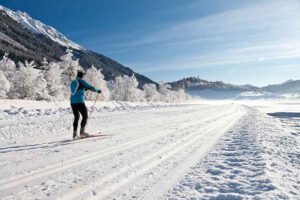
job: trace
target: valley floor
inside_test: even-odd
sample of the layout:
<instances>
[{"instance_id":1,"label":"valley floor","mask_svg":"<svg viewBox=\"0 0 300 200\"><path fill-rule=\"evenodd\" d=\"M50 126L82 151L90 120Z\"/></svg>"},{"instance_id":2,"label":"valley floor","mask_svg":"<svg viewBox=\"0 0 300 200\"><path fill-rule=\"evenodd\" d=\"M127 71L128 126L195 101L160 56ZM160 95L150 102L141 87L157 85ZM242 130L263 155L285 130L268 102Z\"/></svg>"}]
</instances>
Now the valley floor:
<instances>
[{"instance_id":1,"label":"valley floor","mask_svg":"<svg viewBox=\"0 0 300 200\"><path fill-rule=\"evenodd\" d=\"M91 134L101 131L102 136L75 141L71 140L71 126L73 117L67 103L53 103L22 101L9 101L1 100L0 129L0 199L156 199L300 199L300 138L297 113L274 111L274 105L249 102L215 102L201 101L194 103L173 105L168 104L101 102L89 120L87 129Z\"/></svg>"}]
</instances>

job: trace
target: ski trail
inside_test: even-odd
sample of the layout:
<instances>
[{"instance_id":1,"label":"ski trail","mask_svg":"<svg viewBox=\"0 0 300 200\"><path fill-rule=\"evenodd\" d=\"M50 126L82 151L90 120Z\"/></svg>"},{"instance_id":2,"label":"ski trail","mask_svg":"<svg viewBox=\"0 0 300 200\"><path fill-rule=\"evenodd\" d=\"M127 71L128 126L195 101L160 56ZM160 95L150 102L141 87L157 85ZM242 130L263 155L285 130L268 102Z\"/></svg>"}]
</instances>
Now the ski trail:
<instances>
[{"instance_id":1,"label":"ski trail","mask_svg":"<svg viewBox=\"0 0 300 200\"><path fill-rule=\"evenodd\" d=\"M44 168L40 170L33 171L33 172L24 176L17 177L12 179L4 180L0 180L0 191L6 190L6 192L11 191L8 189L24 185L30 182L35 181L46 176L60 172L86 163L91 161L96 160L109 155L116 153L120 151L124 151L129 148L145 143L147 143L155 139L174 133L174 131L164 130L148 136L141 138L113 147L104 150L102 149L98 151L81 156L75 158L71 160L65 161L65 163L60 163ZM221 116L228 115L231 111L228 113L223 113L219 115L202 119L196 122L190 122L180 126L182 129L196 124L214 120L221 117Z\"/></svg>"},{"instance_id":2,"label":"ski trail","mask_svg":"<svg viewBox=\"0 0 300 200\"><path fill-rule=\"evenodd\" d=\"M72 152L67 153L63 156L59 154L53 159L44 160L43 157L50 155L51 156L53 152L59 152L64 150L68 150L68 146L73 148L77 146L81 149L88 149L92 147L88 146L89 144L94 146L98 143L95 143L96 139L91 140L73 141L67 139L46 142L40 143L35 143L13 146L0 148L0 152L2 152L1 158L6 157L14 156L18 157L18 162L24 163L30 161L29 165L26 164L19 167L19 165L15 165L12 172L10 168L5 169L5 165L0 164L0 168L9 172L5 174L2 180L6 180L10 175L9 173L14 173L14 178L19 175L31 173L33 168L39 168L39 169L52 166L54 161L59 164L63 163L79 155ZM149 123L145 123L144 117L138 119L130 119L130 123L120 123L117 125L110 120L119 120L119 118L109 118L111 125L105 128L106 130L111 129L111 134L115 134L109 139L109 143L113 143L115 146L130 140L134 140L144 135L149 135L156 132L160 132L161 130L170 129L168 130L179 128L178 124L174 118L177 115L172 115L169 117L164 119L155 117ZM182 123L189 122L193 120L188 113L179 114L182 119ZM108 145L107 140L104 144L95 148L93 146L93 151L97 151ZM171 110L171 114L177 114L178 111ZM140 127L143 126L143 134L140 134ZM153 114L145 116L147 121ZM191 113L195 112L195 110L187 109ZM33 157L32 161L27 159L29 157ZM135 115L145 114L143 113L137 113ZM130 129L130 134L126 133ZM131 125L129 129L127 124ZM123 120L128 121L128 119L121 119ZM104 132L108 133L110 132L106 131Z\"/></svg>"},{"instance_id":3,"label":"ski trail","mask_svg":"<svg viewBox=\"0 0 300 200\"><path fill-rule=\"evenodd\" d=\"M197 127L192 130L193 134L189 135L178 142L175 142L160 150L146 157L135 163L131 163L130 166L125 167L118 171L112 174L110 174L96 181L94 181L92 185L81 186L66 195L62 196L61 199L82 199L89 198L102 199L106 199L108 195L119 189L130 182L134 179L144 174L155 167L171 158L185 149L196 143L198 145L199 145L199 141L203 141L200 144L205 144L201 150L205 152L218 138L218 137L225 132L221 131L214 137L208 137L214 131L230 127L241 115L240 113L232 115L222 116L226 118L224 119L216 118L215 121L209 124L209 127L203 127L198 130L197 131ZM190 165L185 164L185 168L189 168ZM162 195L162 193L156 193L156 195ZM158 199L150 197L149 199ZM171 176L175 176L173 172ZM196 160L199 160L198 156Z\"/></svg>"},{"instance_id":4,"label":"ski trail","mask_svg":"<svg viewBox=\"0 0 300 200\"><path fill-rule=\"evenodd\" d=\"M65 140L71 138L71 133L69 137L58 135L52 136L53 131L55 133L62 132L60 133L68 132L72 132L66 128L66 124L72 125L69 123L73 120L73 116L70 112L66 117L58 120L54 116L48 117L50 116L46 116L41 117L38 121L35 119L19 119L17 124L15 120L11 122L4 121L0 123L0 131L3 136L0 140L4 138L11 140L12 139L18 139L18 134L15 133L20 133L27 132L26 138L22 135L20 136L22 139L37 137L42 137L47 134L46 140L49 141L58 140L56 139ZM108 113L106 116L101 113L98 115L96 114L89 120L92 125L96 121L100 119L107 118L107 122L114 123L116 119L123 121L135 115L135 113L130 113L127 112L123 113ZM117 123L112 126L111 125L107 128L102 131L114 131L118 130L117 128L123 129L128 128L126 129L137 127L145 124L144 121L138 121L134 123L125 124L127 125ZM192 109L188 105L187 110L187 115L197 111ZM171 118L175 118L176 114L176 110L170 112L174 112L174 116L171 116ZM160 121L156 119L152 119L152 123L156 121L158 122ZM141 112L147 113L147 110ZM186 115L184 112L180 115Z\"/></svg>"},{"instance_id":5,"label":"ski trail","mask_svg":"<svg viewBox=\"0 0 300 200\"><path fill-rule=\"evenodd\" d=\"M197 144L193 150L189 152L189 156L185 156L177 163L184 163L177 166L168 174L164 176L157 182L142 193L141 196L135 195L140 199L150 200L157 199L161 199L164 194L176 183L179 181L192 166L196 165L199 160L203 158L210 149L218 140L225 133L247 112L243 110L240 112L235 113L223 121L222 125L216 127L211 128L210 133L215 132L214 137L209 137L205 138L202 142ZM198 156L191 156L196 155Z\"/></svg>"},{"instance_id":6,"label":"ski trail","mask_svg":"<svg viewBox=\"0 0 300 200\"><path fill-rule=\"evenodd\" d=\"M245 116L234 126L230 130L218 143L214 148L202 161L195 165L185 177L165 195L163 199L201 199L206 200L213 199L299 199L300 192L299 188L300 157L290 157L291 152L299 152L300 143L295 140L290 134L276 123L276 121L254 110L250 109L249 114Z\"/></svg>"}]
</instances>

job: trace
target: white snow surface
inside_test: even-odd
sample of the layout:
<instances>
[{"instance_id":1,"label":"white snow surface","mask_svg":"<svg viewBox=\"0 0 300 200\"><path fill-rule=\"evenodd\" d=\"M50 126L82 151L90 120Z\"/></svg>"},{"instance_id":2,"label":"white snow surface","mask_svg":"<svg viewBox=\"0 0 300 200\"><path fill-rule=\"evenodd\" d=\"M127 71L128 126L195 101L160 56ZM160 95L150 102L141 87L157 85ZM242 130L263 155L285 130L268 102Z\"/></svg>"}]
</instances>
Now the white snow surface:
<instances>
[{"instance_id":1,"label":"white snow surface","mask_svg":"<svg viewBox=\"0 0 300 200\"><path fill-rule=\"evenodd\" d=\"M9 9L0 5L0 10L4 10L10 17L32 32L42 34L49 38L55 42L59 43L59 44L67 47L71 47L79 50L84 48L70 40L65 36L54 28L50 26L46 25L38 20L36 20L30 17L26 12L16 11L16 12Z\"/></svg>"},{"instance_id":2,"label":"white snow surface","mask_svg":"<svg viewBox=\"0 0 300 200\"><path fill-rule=\"evenodd\" d=\"M41 102L21 100L0 100L0 199L150 199L222 199L300 199L300 113L300 101L279 100L259 101L201 101L178 104L152 103L98 102L88 122L87 132L94 133L101 131L102 136L73 141L71 128L73 116L68 102ZM87 102L90 111L94 102Z\"/></svg>"}]
</instances>

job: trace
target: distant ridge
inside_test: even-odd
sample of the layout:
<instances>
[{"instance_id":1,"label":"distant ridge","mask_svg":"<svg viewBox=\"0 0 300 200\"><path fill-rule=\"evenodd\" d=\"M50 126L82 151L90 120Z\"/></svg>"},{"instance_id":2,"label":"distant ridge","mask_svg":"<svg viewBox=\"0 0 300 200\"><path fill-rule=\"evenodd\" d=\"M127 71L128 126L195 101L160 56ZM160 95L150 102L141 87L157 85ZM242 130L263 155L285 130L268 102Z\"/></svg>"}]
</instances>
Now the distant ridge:
<instances>
[{"instance_id":1,"label":"distant ridge","mask_svg":"<svg viewBox=\"0 0 300 200\"><path fill-rule=\"evenodd\" d=\"M284 83L271 85L264 87L262 87L262 91L263 90L267 92L274 93L282 93L280 94L287 93L299 93L300 95L300 80L289 80L285 82Z\"/></svg>"},{"instance_id":2,"label":"distant ridge","mask_svg":"<svg viewBox=\"0 0 300 200\"><path fill-rule=\"evenodd\" d=\"M246 91L261 92L262 90L258 87L253 86L248 84L249 85L237 85L221 82L223 81L209 81L205 80L195 77L187 77L189 78L184 78L178 81L171 82L169 83L174 90L182 89L189 90L203 90L207 89L218 90L229 90L242 91Z\"/></svg>"}]
</instances>

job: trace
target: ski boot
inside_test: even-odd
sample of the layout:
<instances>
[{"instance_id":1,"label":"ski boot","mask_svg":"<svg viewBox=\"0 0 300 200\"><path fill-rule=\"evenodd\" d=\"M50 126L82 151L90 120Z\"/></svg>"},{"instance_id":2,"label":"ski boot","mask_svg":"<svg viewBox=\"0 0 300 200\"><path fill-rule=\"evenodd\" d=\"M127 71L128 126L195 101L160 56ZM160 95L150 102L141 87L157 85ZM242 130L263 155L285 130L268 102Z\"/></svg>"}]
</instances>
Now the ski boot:
<instances>
[{"instance_id":1,"label":"ski boot","mask_svg":"<svg viewBox=\"0 0 300 200\"><path fill-rule=\"evenodd\" d=\"M79 137L77 135L77 131L73 131L73 140L79 139Z\"/></svg>"},{"instance_id":2,"label":"ski boot","mask_svg":"<svg viewBox=\"0 0 300 200\"><path fill-rule=\"evenodd\" d=\"M83 138L91 137L89 136L91 135L85 132L85 127L81 127L80 132L80 139Z\"/></svg>"}]
</instances>

